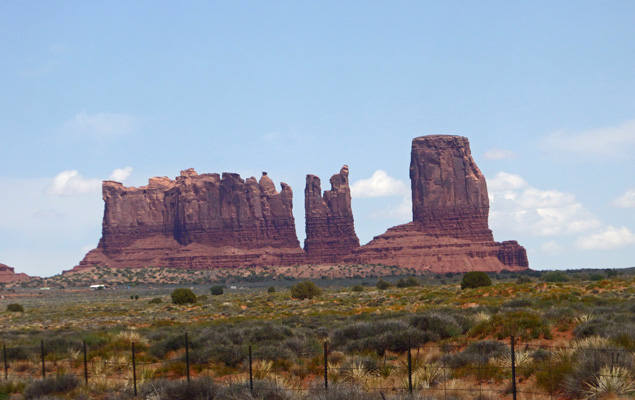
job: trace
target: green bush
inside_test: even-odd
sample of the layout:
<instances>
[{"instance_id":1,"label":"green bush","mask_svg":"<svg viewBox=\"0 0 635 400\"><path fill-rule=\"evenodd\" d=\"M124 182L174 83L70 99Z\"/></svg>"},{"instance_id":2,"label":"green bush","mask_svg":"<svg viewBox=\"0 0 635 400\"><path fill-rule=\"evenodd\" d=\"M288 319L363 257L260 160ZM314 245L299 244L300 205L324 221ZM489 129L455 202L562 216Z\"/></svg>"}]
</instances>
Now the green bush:
<instances>
[{"instance_id":1,"label":"green bush","mask_svg":"<svg viewBox=\"0 0 635 400\"><path fill-rule=\"evenodd\" d=\"M389 283L380 278L377 283L376 285L377 289L381 290L385 290L391 287L392 285Z\"/></svg>"},{"instance_id":2,"label":"green bush","mask_svg":"<svg viewBox=\"0 0 635 400\"><path fill-rule=\"evenodd\" d=\"M551 271L544 273L541 278L544 282L556 283L563 282L568 282L569 278L567 274L561 271Z\"/></svg>"},{"instance_id":3,"label":"green bush","mask_svg":"<svg viewBox=\"0 0 635 400\"><path fill-rule=\"evenodd\" d=\"M354 292L363 292L364 290L363 286L361 285L355 285L350 289Z\"/></svg>"},{"instance_id":4,"label":"green bush","mask_svg":"<svg viewBox=\"0 0 635 400\"><path fill-rule=\"evenodd\" d=\"M399 288L414 287L419 286L420 282L415 278L413 277L409 277L405 279L399 279L396 286Z\"/></svg>"},{"instance_id":5,"label":"green bush","mask_svg":"<svg viewBox=\"0 0 635 400\"><path fill-rule=\"evenodd\" d=\"M532 279L528 276L524 275L520 275L517 279L516 283L518 284L522 284L531 283L532 281Z\"/></svg>"},{"instance_id":6,"label":"green bush","mask_svg":"<svg viewBox=\"0 0 635 400\"><path fill-rule=\"evenodd\" d=\"M224 292L224 287L220 285L216 285L218 286L212 286L210 289L211 295L215 296L222 295Z\"/></svg>"},{"instance_id":7,"label":"green bush","mask_svg":"<svg viewBox=\"0 0 635 400\"><path fill-rule=\"evenodd\" d=\"M297 284L291 287L291 294L292 298L301 300L306 299L311 299L317 296L321 295L322 291L316 284L310 281L305 281Z\"/></svg>"},{"instance_id":8,"label":"green bush","mask_svg":"<svg viewBox=\"0 0 635 400\"><path fill-rule=\"evenodd\" d=\"M272 286L268 288L267 292L270 293L275 293L276 291L275 287L273 286Z\"/></svg>"},{"instance_id":9,"label":"green bush","mask_svg":"<svg viewBox=\"0 0 635 400\"><path fill-rule=\"evenodd\" d=\"M14 312L24 312L24 307L20 304L16 303L12 303L7 305L7 311Z\"/></svg>"},{"instance_id":10,"label":"green bush","mask_svg":"<svg viewBox=\"0 0 635 400\"><path fill-rule=\"evenodd\" d=\"M152 299L149 302L149 304L158 304L162 303L162 299L157 297Z\"/></svg>"},{"instance_id":11,"label":"green bush","mask_svg":"<svg viewBox=\"0 0 635 400\"><path fill-rule=\"evenodd\" d=\"M489 276L485 273L481 271L470 271L465 274L462 279L461 284L461 289L471 288L475 288L487 286L491 286L491 280Z\"/></svg>"},{"instance_id":12,"label":"green bush","mask_svg":"<svg viewBox=\"0 0 635 400\"><path fill-rule=\"evenodd\" d=\"M52 394L63 394L71 391L80 385L79 379L73 375L68 374L66 375L61 375L44 379L43 380L35 381L26 387L24 391L24 395L26 399L33 399L42 398L45 396Z\"/></svg>"},{"instance_id":13,"label":"green bush","mask_svg":"<svg viewBox=\"0 0 635 400\"><path fill-rule=\"evenodd\" d=\"M174 304L192 304L197 302L197 297L195 293L191 289L183 288L179 288L174 290L171 294L172 302Z\"/></svg>"}]
</instances>

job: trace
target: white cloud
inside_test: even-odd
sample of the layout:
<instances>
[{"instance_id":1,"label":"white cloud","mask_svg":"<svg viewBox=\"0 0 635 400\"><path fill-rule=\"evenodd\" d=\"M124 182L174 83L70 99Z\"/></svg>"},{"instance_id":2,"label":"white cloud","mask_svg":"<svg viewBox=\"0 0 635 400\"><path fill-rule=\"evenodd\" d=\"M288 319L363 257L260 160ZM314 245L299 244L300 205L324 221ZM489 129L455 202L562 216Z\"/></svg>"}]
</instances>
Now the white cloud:
<instances>
[{"instance_id":1,"label":"white cloud","mask_svg":"<svg viewBox=\"0 0 635 400\"><path fill-rule=\"evenodd\" d=\"M89 114L85 112L80 112L72 118L64 123L63 130L68 133L78 136L89 136L102 139L126 135L133 132L137 121L135 117L127 114L107 113L103 113Z\"/></svg>"},{"instance_id":2,"label":"white cloud","mask_svg":"<svg viewBox=\"0 0 635 400\"><path fill-rule=\"evenodd\" d=\"M384 170L377 170L369 179L359 180L351 185L351 195L355 198L367 198L391 196L409 195L411 189L404 182L391 177Z\"/></svg>"},{"instance_id":3,"label":"white cloud","mask_svg":"<svg viewBox=\"0 0 635 400\"><path fill-rule=\"evenodd\" d=\"M569 133L562 131L553 133L549 135L543 140L542 145L548 149L563 152L594 156L621 156L626 155L630 156L635 146L635 120L631 120L620 125L589 130L576 133Z\"/></svg>"},{"instance_id":4,"label":"white cloud","mask_svg":"<svg viewBox=\"0 0 635 400\"><path fill-rule=\"evenodd\" d=\"M115 181L122 182L126 180L130 175L132 171L132 167L127 167L119 169L115 169L111 175L110 174L109 180L113 180Z\"/></svg>"},{"instance_id":5,"label":"white cloud","mask_svg":"<svg viewBox=\"0 0 635 400\"><path fill-rule=\"evenodd\" d=\"M541 246L541 250L548 254L553 255L561 254L566 250L563 246L559 244L555 241L550 241L545 243Z\"/></svg>"},{"instance_id":6,"label":"white cloud","mask_svg":"<svg viewBox=\"0 0 635 400\"><path fill-rule=\"evenodd\" d=\"M45 191L46 194L56 196L72 196L83 195L100 192L102 185L102 179L94 178L86 178L79 174L77 170L68 170L60 173L55 177ZM132 170L131 166L120 169L115 169L108 179L112 180L123 181L128 178Z\"/></svg>"},{"instance_id":7,"label":"white cloud","mask_svg":"<svg viewBox=\"0 0 635 400\"><path fill-rule=\"evenodd\" d=\"M35 219L50 219L57 218L62 216L64 215L54 210L48 209L41 209L32 214Z\"/></svg>"},{"instance_id":8,"label":"white cloud","mask_svg":"<svg viewBox=\"0 0 635 400\"><path fill-rule=\"evenodd\" d=\"M624 194L615 199L613 203L615 206L623 208L635 208L635 188L629 190Z\"/></svg>"},{"instance_id":9,"label":"white cloud","mask_svg":"<svg viewBox=\"0 0 635 400\"><path fill-rule=\"evenodd\" d=\"M412 220L412 202L411 197L412 196L408 195L403 197L402 201L398 205L389 207L385 209L381 210L377 210L370 213L369 216L372 219L383 219L387 218L405 222Z\"/></svg>"},{"instance_id":10,"label":"white cloud","mask_svg":"<svg viewBox=\"0 0 635 400\"><path fill-rule=\"evenodd\" d=\"M489 180L489 194L491 210L490 215L490 223L494 232L501 231L511 232L515 234L537 236L576 235L601 226L601 222L578 202L573 194L561 192L556 190L543 190L532 187L520 176L503 172L499 172L493 179Z\"/></svg>"},{"instance_id":11,"label":"white cloud","mask_svg":"<svg viewBox=\"0 0 635 400\"><path fill-rule=\"evenodd\" d=\"M493 160L499 160L513 158L517 157L517 154L509 150L500 149L494 148L495 149L491 149L484 154L484 158L486 159Z\"/></svg>"},{"instance_id":12,"label":"white cloud","mask_svg":"<svg viewBox=\"0 0 635 400\"><path fill-rule=\"evenodd\" d=\"M576 247L585 250L612 250L628 246L635 245L635 234L633 233L626 227L616 228L612 226L608 226L598 233L593 234L581 237L576 241Z\"/></svg>"}]
</instances>

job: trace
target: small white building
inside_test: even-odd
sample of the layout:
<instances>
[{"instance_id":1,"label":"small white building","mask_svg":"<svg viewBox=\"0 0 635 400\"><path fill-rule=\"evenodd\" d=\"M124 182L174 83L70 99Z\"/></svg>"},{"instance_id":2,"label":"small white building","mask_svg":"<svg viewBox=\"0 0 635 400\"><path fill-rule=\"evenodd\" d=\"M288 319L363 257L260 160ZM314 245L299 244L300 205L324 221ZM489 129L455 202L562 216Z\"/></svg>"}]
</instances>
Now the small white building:
<instances>
[{"instance_id":1,"label":"small white building","mask_svg":"<svg viewBox=\"0 0 635 400\"><path fill-rule=\"evenodd\" d=\"M105 285L101 284L95 284L97 285L92 285L90 286L90 290L104 290L106 289Z\"/></svg>"}]
</instances>

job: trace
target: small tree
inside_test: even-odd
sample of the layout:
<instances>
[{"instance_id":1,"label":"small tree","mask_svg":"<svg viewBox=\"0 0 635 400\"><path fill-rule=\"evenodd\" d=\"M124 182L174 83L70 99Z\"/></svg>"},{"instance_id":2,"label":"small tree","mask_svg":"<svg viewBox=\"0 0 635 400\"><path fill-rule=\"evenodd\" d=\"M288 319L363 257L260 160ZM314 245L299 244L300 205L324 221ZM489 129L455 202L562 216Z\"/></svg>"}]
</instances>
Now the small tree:
<instances>
[{"instance_id":1,"label":"small tree","mask_svg":"<svg viewBox=\"0 0 635 400\"><path fill-rule=\"evenodd\" d=\"M309 281L305 281L297 284L291 287L291 294L292 298L301 300L306 299L311 299L317 296L321 296L322 290L313 282Z\"/></svg>"},{"instance_id":2,"label":"small tree","mask_svg":"<svg viewBox=\"0 0 635 400\"><path fill-rule=\"evenodd\" d=\"M461 289L482 287L491 285L491 280L489 276L485 273L481 271L470 271L465 274L462 279L461 285Z\"/></svg>"},{"instance_id":3,"label":"small tree","mask_svg":"<svg viewBox=\"0 0 635 400\"><path fill-rule=\"evenodd\" d=\"M224 292L224 287L220 285L216 285L218 286L212 286L210 289L211 295L215 296L222 295Z\"/></svg>"},{"instance_id":4,"label":"small tree","mask_svg":"<svg viewBox=\"0 0 635 400\"><path fill-rule=\"evenodd\" d=\"M191 289L183 288L178 288L171 293L172 303L181 305L182 304L191 304L196 303L197 297L195 293Z\"/></svg>"},{"instance_id":5,"label":"small tree","mask_svg":"<svg viewBox=\"0 0 635 400\"><path fill-rule=\"evenodd\" d=\"M24 307L20 304L17 303L7 304L7 310L11 312L24 312Z\"/></svg>"},{"instance_id":6,"label":"small tree","mask_svg":"<svg viewBox=\"0 0 635 400\"><path fill-rule=\"evenodd\" d=\"M377 283L376 285L377 289L382 290L383 290L387 289L391 287L391 284L384 280L380 278Z\"/></svg>"},{"instance_id":7,"label":"small tree","mask_svg":"<svg viewBox=\"0 0 635 400\"><path fill-rule=\"evenodd\" d=\"M275 287L273 286L272 286L268 288L267 292L270 293L275 293L276 291Z\"/></svg>"}]
</instances>

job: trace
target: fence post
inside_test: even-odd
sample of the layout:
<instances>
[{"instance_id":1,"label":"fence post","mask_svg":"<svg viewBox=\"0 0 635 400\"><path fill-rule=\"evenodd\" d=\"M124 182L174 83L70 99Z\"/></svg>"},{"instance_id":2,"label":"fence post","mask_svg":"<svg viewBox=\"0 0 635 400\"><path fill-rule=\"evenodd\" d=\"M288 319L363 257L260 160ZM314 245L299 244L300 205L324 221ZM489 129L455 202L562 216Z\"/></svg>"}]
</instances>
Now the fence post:
<instances>
[{"instance_id":1,"label":"fence post","mask_svg":"<svg viewBox=\"0 0 635 400\"><path fill-rule=\"evenodd\" d=\"M83 343L83 347L84 365L84 371L85 383L87 387L88 385L88 376L87 357L87 351L86 342L84 339Z\"/></svg>"},{"instance_id":2,"label":"fence post","mask_svg":"<svg viewBox=\"0 0 635 400\"><path fill-rule=\"evenodd\" d=\"M328 390L328 345L326 340L324 343L324 385L325 391Z\"/></svg>"},{"instance_id":3,"label":"fence post","mask_svg":"<svg viewBox=\"0 0 635 400\"><path fill-rule=\"evenodd\" d=\"M4 362L5 380L8 380L8 367L7 354L6 345L7 344L3 343L3 350Z\"/></svg>"},{"instance_id":4,"label":"fence post","mask_svg":"<svg viewBox=\"0 0 635 400\"><path fill-rule=\"evenodd\" d=\"M516 394L517 396L516 387L515 365L515 339L513 335L511 337L511 353L512 385L512 392L513 400L516 400Z\"/></svg>"},{"instance_id":5,"label":"fence post","mask_svg":"<svg viewBox=\"0 0 635 400\"><path fill-rule=\"evenodd\" d=\"M250 393L253 397L253 380L252 361L252 347L250 344L248 349L249 351L249 375L250 389Z\"/></svg>"},{"instance_id":6,"label":"fence post","mask_svg":"<svg viewBox=\"0 0 635 400\"><path fill-rule=\"evenodd\" d=\"M407 357L408 375L408 387L410 395L412 396L413 391L412 378L412 364L411 349L411 345L409 340Z\"/></svg>"},{"instance_id":7,"label":"fence post","mask_svg":"<svg viewBox=\"0 0 635 400\"><path fill-rule=\"evenodd\" d=\"M133 377L133 381L134 391L134 395L137 396L137 389L136 374L136 370L135 351L135 346L133 341L132 344L132 357Z\"/></svg>"},{"instance_id":8,"label":"fence post","mask_svg":"<svg viewBox=\"0 0 635 400\"><path fill-rule=\"evenodd\" d=\"M41 340L41 354L42 370L42 374L43 380L45 377L45 357L44 346L44 342L45 341Z\"/></svg>"},{"instance_id":9,"label":"fence post","mask_svg":"<svg viewBox=\"0 0 635 400\"><path fill-rule=\"evenodd\" d=\"M187 382L190 382L190 371L189 352L189 347L188 334L186 331L185 336L185 350L186 362L186 366Z\"/></svg>"}]
</instances>

